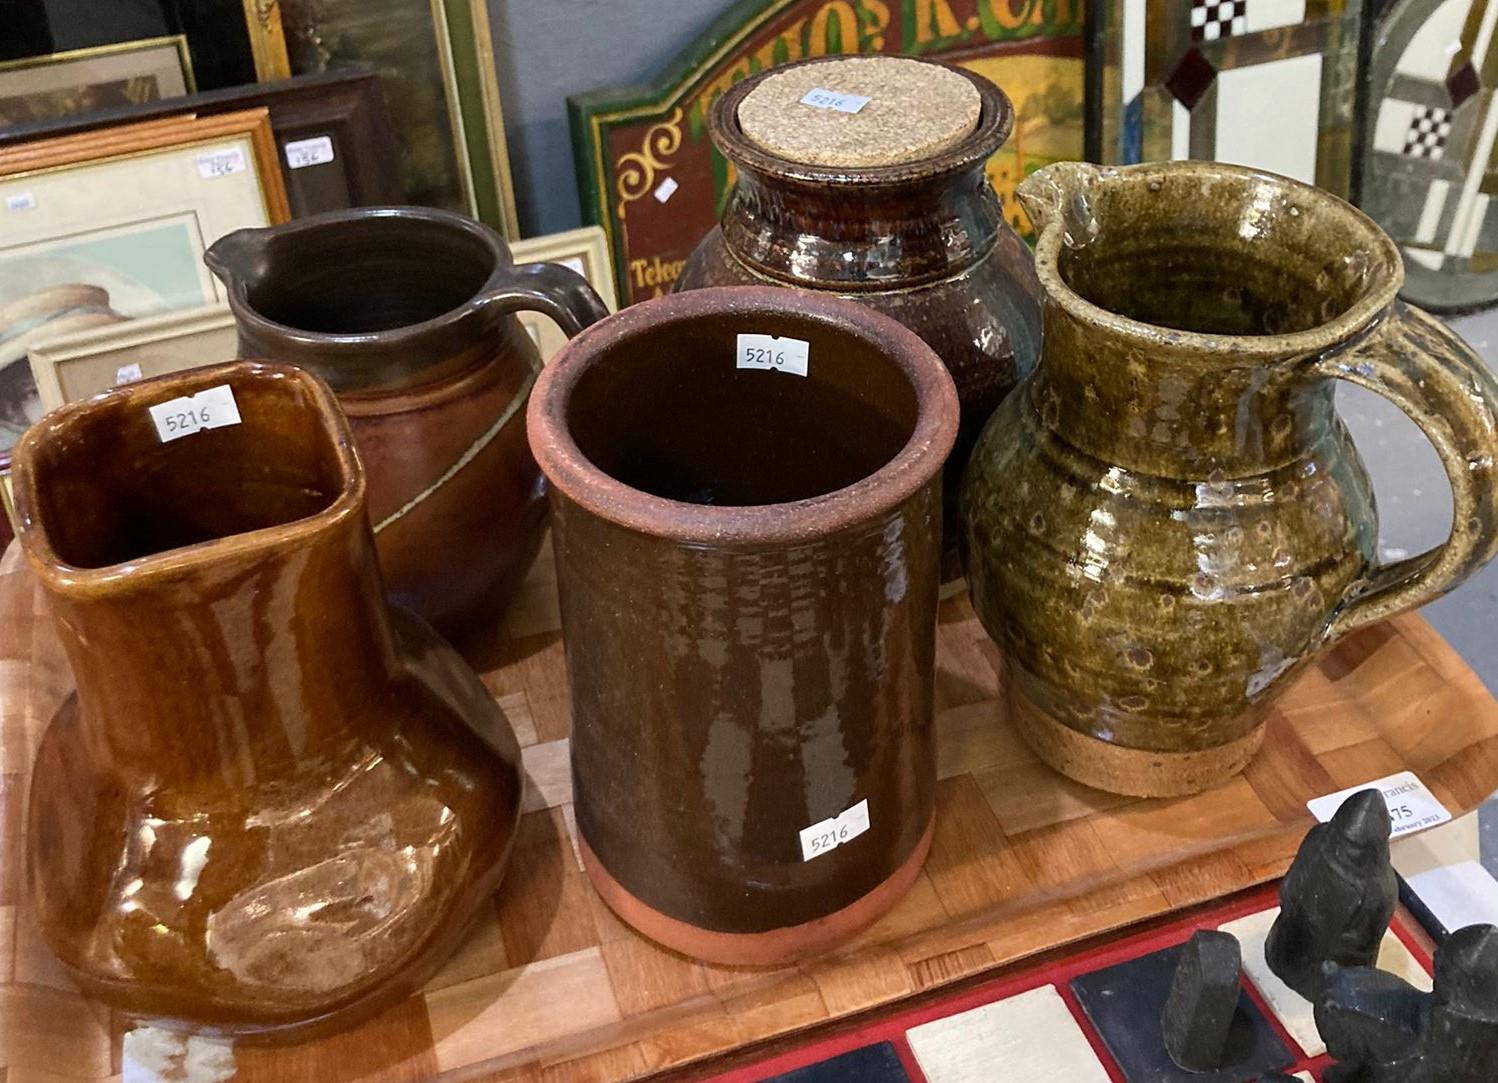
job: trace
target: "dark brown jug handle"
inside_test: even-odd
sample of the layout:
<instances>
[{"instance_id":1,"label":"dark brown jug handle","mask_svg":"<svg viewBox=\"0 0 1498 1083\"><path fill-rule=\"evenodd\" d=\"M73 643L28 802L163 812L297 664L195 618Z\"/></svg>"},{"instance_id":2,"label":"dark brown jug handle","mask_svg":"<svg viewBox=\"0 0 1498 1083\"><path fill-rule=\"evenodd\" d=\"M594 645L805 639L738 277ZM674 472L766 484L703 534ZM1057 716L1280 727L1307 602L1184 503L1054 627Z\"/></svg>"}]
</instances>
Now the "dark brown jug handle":
<instances>
[{"instance_id":1,"label":"dark brown jug handle","mask_svg":"<svg viewBox=\"0 0 1498 1083\"><path fill-rule=\"evenodd\" d=\"M1370 623L1422 605L1455 588L1495 556L1498 545L1498 382L1482 359L1451 329L1416 307L1398 301L1382 323L1358 345L1314 359L1305 370L1308 376L1337 378L1370 389L1394 403L1414 420L1437 450L1453 490L1453 523L1450 539L1427 552L1392 563L1378 563L1353 584L1329 618L1323 634L1327 643Z\"/></svg>"},{"instance_id":2,"label":"dark brown jug handle","mask_svg":"<svg viewBox=\"0 0 1498 1083\"><path fill-rule=\"evenodd\" d=\"M609 315L608 308L584 277L566 267L551 263L513 264L500 269L491 283L475 300L478 305L502 314L528 310L538 311L554 320L569 339L587 327Z\"/></svg>"}]
</instances>

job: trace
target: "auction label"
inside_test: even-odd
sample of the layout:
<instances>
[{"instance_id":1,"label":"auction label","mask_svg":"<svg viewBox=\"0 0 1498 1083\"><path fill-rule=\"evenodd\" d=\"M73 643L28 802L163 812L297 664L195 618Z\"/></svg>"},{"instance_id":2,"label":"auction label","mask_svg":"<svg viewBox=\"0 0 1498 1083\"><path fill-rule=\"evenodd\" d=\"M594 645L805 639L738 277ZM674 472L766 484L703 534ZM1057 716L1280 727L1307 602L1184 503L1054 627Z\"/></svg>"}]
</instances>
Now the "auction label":
<instances>
[{"instance_id":1,"label":"auction label","mask_svg":"<svg viewBox=\"0 0 1498 1083\"><path fill-rule=\"evenodd\" d=\"M6 196L5 201L7 210L11 212L17 212L31 210L37 206L37 199L30 191L11 194Z\"/></svg>"},{"instance_id":2,"label":"auction label","mask_svg":"<svg viewBox=\"0 0 1498 1083\"><path fill-rule=\"evenodd\" d=\"M200 178L209 179L240 173L248 169L244 151L239 147L233 147L198 155L196 161Z\"/></svg>"},{"instance_id":3,"label":"auction label","mask_svg":"<svg viewBox=\"0 0 1498 1083\"><path fill-rule=\"evenodd\" d=\"M818 108L835 110L841 112L855 114L871 101L870 97L841 93L822 88L816 88L809 91L799 102Z\"/></svg>"},{"instance_id":4,"label":"auction label","mask_svg":"<svg viewBox=\"0 0 1498 1083\"><path fill-rule=\"evenodd\" d=\"M284 154L288 167L294 170L333 162L336 157L331 137L325 135L301 140L287 142L284 147Z\"/></svg>"},{"instance_id":5,"label":"auction label","mask_svg":"<svg viewBox=\"0 0 1498 1083\"><path fill-rule=\"evenodd\" d=\"M803 829L799 834L804 861L809 861L838 847L856 838L867 831L870 825L868 801L864 799L837 816L826 819Z\"/></svg>"},{"instance_id":6,"label":"auction label","mask_svg":"<svg viewBox=\"0 0 1498 1083\"><path fill-rule=\"evenodd\" d=\"M736 356L736 367L740 369L755 369L790 372L804 377L808 375L809 345L807 341L788 337L782 338L769 335L741 333L737 335Z\"/></svg>"},{"instance_id":7,"label":"auction label","mask_svg":"<svg viewBox=\"0 0 1498 1083\"><path fill-rule=\"evenodd\" d=\"M181 397L149 407L149 412L156 426L160 440L165 443L203 430L240 424L241 418L231 388L227 385L222 385L185 397Z\"/></svg>"},{"instance_id":8,"label":"auction label","mask_svg":"<svg viewBox=\"0 0 1498 1083\"><path fill-rule=\"evenodd\" d=\"M1391 839L1432 827L1451 820L1452 815L1413 772L1405 771L1311 800L1306 805L1320 822L1328 822L1346 798L1363 790L1375 788L1382 792L1392 820Z\"/></svg>"}]
</instances>

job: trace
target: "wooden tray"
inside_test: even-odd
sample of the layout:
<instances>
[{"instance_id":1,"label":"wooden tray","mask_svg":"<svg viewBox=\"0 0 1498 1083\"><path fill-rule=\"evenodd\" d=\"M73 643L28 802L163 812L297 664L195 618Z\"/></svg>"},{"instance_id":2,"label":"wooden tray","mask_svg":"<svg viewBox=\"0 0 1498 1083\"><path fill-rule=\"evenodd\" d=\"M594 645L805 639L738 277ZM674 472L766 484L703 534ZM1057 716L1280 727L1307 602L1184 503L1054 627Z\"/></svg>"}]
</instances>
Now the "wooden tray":
<instances>
[{"instance_id":1,"label":"wooden tray","mask_svg":"<svg viewBox=\"0 0 1498 1083\"><path fill-rule=\"evenodd\" d=\"M582 1083L632 1079L847 1015L1281 876L1309 822L1306 799L1409 768L1417 771L1455 815L1471 810L1498 787L1498 706L1454 651L1419 617L1406 616L1347 638L1291 691L1272 720L1264 750L1245 775L1217 792L1172 801L1117 798L1070 784L1039 764L1010 730L998 705L997 654L962 597L942 603L937 690L940 783L934 849L912 892L885 920L846 949L811 963L767 971L704 966L659 949L618 923L589 889L576 854L568 769L568 703L550 557L539 561L518 601L486 646L493 662L484 679L517 727L530 784L512 871L475 931L425 991L357 1031L289 1049L213 1049L148 1030L132 1033L105 1009L82 998L38 940L21 892L22 814L37 739L71 685L69 670L14 545L0 562L0 810L0 1063L7 1083L118 1077L125 1065L194 1066L193 1083L224 1080L482 1079Z\"/></svg>"}]
</instances>

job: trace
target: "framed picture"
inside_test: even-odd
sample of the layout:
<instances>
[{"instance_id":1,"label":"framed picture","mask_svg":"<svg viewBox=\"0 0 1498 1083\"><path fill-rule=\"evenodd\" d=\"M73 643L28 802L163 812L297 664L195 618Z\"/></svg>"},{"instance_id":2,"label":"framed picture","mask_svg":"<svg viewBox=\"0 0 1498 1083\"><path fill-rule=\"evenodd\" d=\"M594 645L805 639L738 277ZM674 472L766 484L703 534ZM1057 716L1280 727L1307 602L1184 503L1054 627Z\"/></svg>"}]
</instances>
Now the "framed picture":
<instances>
[{"instance_id":1,"label":"framed picture","mask_svg":"<svg viewBox=\"0 0 1498 1083\"><path fill-rule=\"evenodd\" d=\"M509 245L516 263L552 262L564 265L586 278L613 312L617 307L617 296L614 284L614 274L605 233L599 226L591 226L569 231L513 242ZM543 362L549 361L566 342L566 336L553 320L539 312L523 311L518 314L521 322L538 346Z\"/></svg>"},{"instance_id":2,"label":"framed picture","mask_svg":"<svg viewBox=\"0 0 1498 1083\"><path fill-rule=\"evenodd\" d=\"M1107 165L1190 158L1222 161L1261 168L1315 184L1346 197L1352 190L1358 61L1363 0L1098 0L1088 6L1088 157Z\"/></svg>"},{"instance_id":3,"label":"framed picture","mask_svg":"<svg viewBox=\"0 0 1498 1083\"><path fill-rule=\"evenodd\" d=\"M202 90L286 77L290 74L278 0L107 0L97 3L98 11L87 10L93 3L80 4L77 0L18 0L4 5L3 26L0 36L0 61L25 60L119 46L148 39L180 36L186 40L195 84Z\"/></svg>"},{"instance_id":4,"label":"framed picture","mask_svg":"<svg viewBox=\"0 0 1498 1083\"><path fill-rule=\"evenodd\" d=\"M484 0L280 0L281 13L292 69L299 73L374 68L384 77L392 118L402 150L402 185L408 201L471 214L511 238L519 234L487 9Z\"/></svg>"},{"instance_id":5,"label":"framed picture","mask_svg":"<svg viewBox=\"0 0 1498 1083\"><path fill-rule=\"evenodd\" d=\"M907 55L955 63L999 84L1017 111L1013 135L988 162L988 176L1004 202L1005 215L1023 237L1031 234L1029 219L1013 195L1022 178L1052 161L1079 159L1083 150L1083 5L1077 0L930 0L903 4L882 0L737 0L649 85L607 89L569 98L569 115L584 220L602 225L609 239L621 300L627 304L668 291L700 239L717 223L734 179L727 161L712 147L706 121L717 96L746 76L790 60L838 54Z\"/></svg>"},{"instance_id":6,"label":"framed picture","mask_svg":"<svg viewBox=\"0 0 1498 1083\"><path fill-rule=\"evenodd\" d=\"M0 468L8 467L9 450L22 431L40 415L40 401L27 358L32 347L61 334L224 300L222 288L203 266L202 255L208 244L234 229L272 224L289 216L267 110L263 108L203 118L174 118L0 148Z\"/></svg>"},{"instance_id":7,"label":"framed picture","mask_svg":"<svg viewBox=\"0 0 1498 1083\"><path fill-rule=\"evenodd\" d=\"M260 106L268 108L293 217L324 211L403 202L396 144L379 75L371 72L330 72L195 94L175 99L109 108L45 122L27 124L0 131L0 148L43 137L57 137L179 115L205 116Z\"/></svg>"},{"instance_id":8,"label":"framed picture","mask_svg":"<svg viewBox=\"0 0 1498 1083\"><path fill-rule=\"evenodd\" d=\"M179 35L80 50L0 63L0 128L115 106L125 106L182 97L195 89L186 38Z\"/></svg>"},{"instance_id":9,"label":"framed picture","mask_svg":"<svg viewBox=\"0 0 1498 1083\"><path fill-rule=\"evenodd\" d=\"M237 355L237 333L234 319L226 303L144 317L121 324L92 328L52 338L30 349L29 361L43 412L126 383L235 359Z\"/></svg>"},{"instance_id":10,"label":"framed picture","mask_svg":"<svg viewBox=\"0 0 1498 1083\"><path fill-rule=\"evenodd\" d=\"M1436 312L1462 312L1498 303L1498 202L1494 197L1495 141L1498 137L1498 105L1491 75L1498 52L1492 40L1498 21L1498 0L1396 0L1379 16L1370 65L1360 206L1402 246L1406 276L1403 297Z\"/></svg>"}]
</instances>

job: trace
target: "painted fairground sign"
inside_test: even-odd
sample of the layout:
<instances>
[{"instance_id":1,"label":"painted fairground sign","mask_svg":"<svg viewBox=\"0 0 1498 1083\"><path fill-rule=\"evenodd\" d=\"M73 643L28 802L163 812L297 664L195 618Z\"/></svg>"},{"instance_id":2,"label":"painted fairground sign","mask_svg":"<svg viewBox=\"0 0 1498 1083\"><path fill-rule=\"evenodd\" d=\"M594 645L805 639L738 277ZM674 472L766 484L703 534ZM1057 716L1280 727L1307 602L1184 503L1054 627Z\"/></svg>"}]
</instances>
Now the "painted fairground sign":
<instances>
[{"instance_id":1,"label":"painted fairground sign","mask_svg":"<svg viewBox=\"0 0 1498 1083\"><path fill-rule=\"evenodd\" d=\"M697 241L716 223L732 180L731 166L710 146L706 120L713 101L735 82L762 69L801 58L844 53L901 54L954 61L993 80L1007 92L1018 111L1014 135L989 164L989 174L1017 228L1028 235L1029 223L1013 198L1014 185L1024 176L1052 161L1083 156L1083 0L742 0L705 32L653 86L591 93L569 101L585 220L603 225L610 242L622 299L631 302L668 292Z\"/></svg>"}]
</instances>

